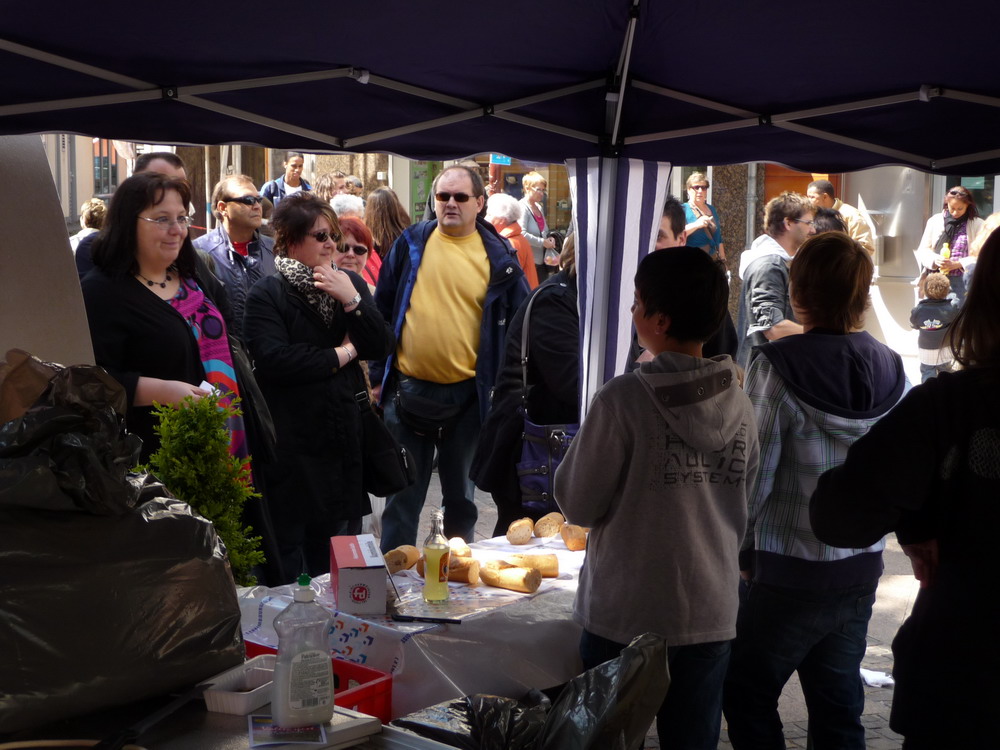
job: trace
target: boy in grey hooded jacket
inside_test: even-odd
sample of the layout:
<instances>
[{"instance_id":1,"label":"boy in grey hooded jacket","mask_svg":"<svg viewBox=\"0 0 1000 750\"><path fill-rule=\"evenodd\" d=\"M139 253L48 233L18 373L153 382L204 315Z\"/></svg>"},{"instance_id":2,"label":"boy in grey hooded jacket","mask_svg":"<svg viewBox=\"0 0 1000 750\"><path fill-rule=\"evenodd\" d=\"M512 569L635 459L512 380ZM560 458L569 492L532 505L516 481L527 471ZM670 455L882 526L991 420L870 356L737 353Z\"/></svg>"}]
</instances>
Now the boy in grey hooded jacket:
<instances>
[{"instance_id":1,"label":"boy in grey hooded jacket","mask_svg":"<svg viewBox=\"0 0 1000 750\"><path fill-rule=\"evenodd\" d=\"M612 379L599 393L557 473L555 487L556 500L570 523L592 527L574 609L574 619L584 627L581 649L585 669L614 657L633 637L649 631L663 635L669 647L671 687L657 717L658 733L680 747L716 748L720 732L722 687L737 615L738 555L746 524L749 487L753 485L758 457L757 432L750 402L739 386L736 367L727 354L703 360L701 347L723 321L728 291L724 275L705 253L693 248L679 248L649 254L638 267L633 317L640 343L656 356L637 371Z\"/></svg>"}]
</instances>

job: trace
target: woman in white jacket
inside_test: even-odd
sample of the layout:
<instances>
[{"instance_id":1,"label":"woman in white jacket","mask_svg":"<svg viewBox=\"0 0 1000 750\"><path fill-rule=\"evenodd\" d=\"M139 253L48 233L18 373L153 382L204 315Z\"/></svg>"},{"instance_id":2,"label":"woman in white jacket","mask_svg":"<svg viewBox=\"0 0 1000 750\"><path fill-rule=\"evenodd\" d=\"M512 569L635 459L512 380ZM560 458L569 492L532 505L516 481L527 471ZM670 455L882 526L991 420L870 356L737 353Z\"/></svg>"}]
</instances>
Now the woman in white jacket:
<instances>
[{"instance_id":1,"label":"woman in white jacket","mask_svg":"<svg viewBox=\"0 0 1000 750\"><path fill-rule=\"evenodd\" d=\"M960 185L948 189L943 205L943 210L928 219L916 255L922 269L933 271L939 270L947 275L960 304L964 301L966 290L966 272L976 260L968 251L984 223L968 190Z\"/></svg>"}]
</instances>

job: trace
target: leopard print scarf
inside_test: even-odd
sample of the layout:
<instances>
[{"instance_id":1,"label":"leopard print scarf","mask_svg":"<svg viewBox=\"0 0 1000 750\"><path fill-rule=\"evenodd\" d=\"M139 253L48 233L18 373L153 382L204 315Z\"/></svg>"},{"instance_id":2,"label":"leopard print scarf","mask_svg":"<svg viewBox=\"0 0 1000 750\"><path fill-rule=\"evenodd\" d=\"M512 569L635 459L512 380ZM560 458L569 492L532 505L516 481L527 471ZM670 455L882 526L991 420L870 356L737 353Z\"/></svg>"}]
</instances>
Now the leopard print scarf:
<instances>
[{"instance_id":1,"label":"leopard print scarf","mask_svg":"<svg viewBox=\"0 0 1000 750\"><path fill-rule=\"evenodd\" d=\"M307 301L321 316L327 327L333 322L336 312L336 299L315 287L313 276L313 270L299 261L288 257L281 256L275 259L277 269L294 288L305 296Z\"/></svg>"}]
</instances>

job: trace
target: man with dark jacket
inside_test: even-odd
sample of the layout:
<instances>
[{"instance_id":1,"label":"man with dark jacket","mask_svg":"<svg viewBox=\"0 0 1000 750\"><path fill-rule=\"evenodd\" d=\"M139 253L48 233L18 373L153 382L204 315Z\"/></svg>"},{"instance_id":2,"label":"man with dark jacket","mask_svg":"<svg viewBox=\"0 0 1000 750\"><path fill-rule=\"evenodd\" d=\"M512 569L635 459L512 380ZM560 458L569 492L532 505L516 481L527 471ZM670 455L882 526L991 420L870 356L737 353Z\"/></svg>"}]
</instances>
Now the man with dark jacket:
<instances>
[{"instance_id":1,"label":"man with dark jacket","mask_svg":"<svg viewBox=\"0 0 1000 750\"><path fill-rule=\"evenodd\" d=\"M195 248L209 257L213 271L226 287L232 307L234 324L231 333L242 340L243 312L247 294L256 281L275 272L273 238L261 235L259 230L262 220L262 199L251 179L244 175L231 175L223 178L214 188L212 198L213 213L217 221L216 229L193 241Z\"/></svg>"},{"instance_id":2,"label":"man with dark jacket","mask_svg":"<svg viewBox=\"0 0 1000 750\"><path fill-rule=\"evenodd\" d=\"M476 219L486 200L482 178L474 171L458 165L445 170L436 177L433 190L437 220L419 223L407 229L393 246L382 267L375 295L376 306L392 327L398 343L393 355L371 366L371 378L385 410L386 423L414 459L418 478L413 486L388 498L383 518L382 548L387 551L401 544L415 544L419 515L424 503L436 446L446 534L472 541L478 513L469 472L482 422L489 407L489 395L501 364L507 324L529 290L513 250L491 225Z\"/></svg>"}]
</instances>

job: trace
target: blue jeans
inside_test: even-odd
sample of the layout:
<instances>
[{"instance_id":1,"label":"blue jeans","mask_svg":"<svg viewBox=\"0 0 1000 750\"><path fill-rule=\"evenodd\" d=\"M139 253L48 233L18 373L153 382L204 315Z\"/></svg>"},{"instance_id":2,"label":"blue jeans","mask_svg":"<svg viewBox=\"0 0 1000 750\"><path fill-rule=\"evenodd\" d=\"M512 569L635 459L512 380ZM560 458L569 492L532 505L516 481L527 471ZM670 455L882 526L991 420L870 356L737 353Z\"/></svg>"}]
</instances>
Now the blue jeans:
<instances>
[{"instance_id":1,"label":"blue jeans","mask_svg":"<svg viewBox=\"0 0 1000 750\"><path fill-rule=\"evenodd\" d=\"M717 750L721 731L722 689L730 654L731 640L682 646L668 647L668 660L670 675L670 685L665 699L656 717L657 732L661 748L684 750ZM620 644L584 630L580 642L580 652L585 671L617 657L627 644Z\"/></svg>"},{"instance_id":2,"label":"blue jeans","mask_svg":"<svg viewBox=\"0 0 1000 750\"><path fill-rule=\"evenodd\" d=\"M468 542L473 542L478 512L475 502L475 486L469 475L478 440L481 424L475 380L471 379L453 384L440 384L401 376L398 388L446 404L467 404L454 427L441 439L418 435L400 421L394 399L390 393L384 401L385 423L397 440L407 449L415 465L416 481L408 488L389 497L382 518L381 548L384 552L404 544L418 545L417 530L432 472L435 448L438 454L438 472L441 485L445 535L449 537L460 536Z\"/></svg>"},{"instance_id":3,"label":"blue jeans","mask_svg":"<svg viewBox=\"0 0 1000 750\"><path fill-rule=\"evenodd\" d=\"M940 365L928 365L920 363L919 367L921 375L921 383L925 383L939 374L943 372L948 372L951 370L953 362L951 361Z\"/></svg>"},{"instance_id":4,"label":"blue jeans","mask_svg":"<svg viewBox=\"0 0 1000 750\"><path fill-rule=\"evenodd\" d=\"M724 708L731 743L735 749L784 749L785 743L778 711L778 697L793 672L798 671L809 717L809 734L814 750L865 750L865 734L860 720L864 705L864 691L859 671L866 647L867 628L875 598L876 583L833 591L798 590L754 582L740 608L729 671L725 681Z\"/></svg>"}]
</instances>

